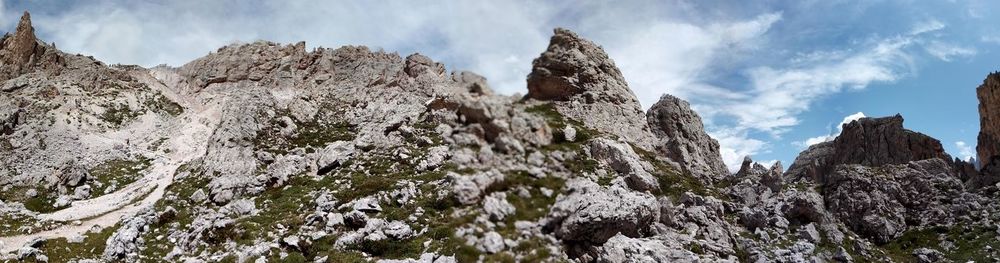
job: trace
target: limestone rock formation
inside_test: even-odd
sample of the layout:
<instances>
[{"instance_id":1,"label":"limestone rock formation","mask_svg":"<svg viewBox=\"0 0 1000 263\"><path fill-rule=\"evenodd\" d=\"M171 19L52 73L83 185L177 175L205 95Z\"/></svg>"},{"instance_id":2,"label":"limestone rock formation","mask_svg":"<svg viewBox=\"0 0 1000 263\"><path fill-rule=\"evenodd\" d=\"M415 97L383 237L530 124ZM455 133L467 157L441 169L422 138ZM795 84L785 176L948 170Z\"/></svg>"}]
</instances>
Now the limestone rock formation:
<instances>
[{"instance_id":1,"label":"limestone rock formation","mask_svg":"<svg viewBox=\"0 0 1000 263\"><path fill-rule=\"evenodd\" d=\"M960 261L998 258L1000 243L995 227L1000 209L998 186L987 176L1000 169L989 165L979 174L970 163L950 160L936 140L902 128L902 117L859 120L847 125L838 139L809 148L783 176L780 162L768 167L746 158L739 172L729 177L719 157L718 143L705 134L700 118L684 101L668 95L645 114L618 69L598 45L558 28L548 49L533 64L528 97L495 94L482 76L449 68L420 53L403 56L358 46L306 49L304 42L286 45L263 41L228 45L180 67L107 65L82 55L68 55L34 38L28 16L0 45L0 261L113 262L179 261L290 262L647 262L880 262L946 259Z\"/></svg>"},{"instance_id":2,"label":"limestone rock formation","mask_svg":"<svg viewBox=\"0 0 1000 263\"><path fill-rule=\"evenodd\" d=\"M679 164L688 172L708 182L718 180L729 173L722 159L719 148L719 143L705 132L701 118L692 110L687 102L671 95L666 94L661 97L659 101L650 108L647 114L647 121L656 137L660 139L656 146L659 152Z\"/></svg>"},{"instance_id":3,"label":"limestone rock formation","mask_svg":"<svg viewBox=\"0 0 1000 263\"><path fill-rule=\"evenodd\" d=\"M62 66L63 63L61 55L56 51L54 46L50 46L36 39L31 22L29 13L25 11L18 24L13 35L7 34L0 40L0 60L3 64L0 67L0 80L5 81L11 79L28 72L36 68L47 69L53 69Z\"/></svg>"},{"instance_id":4,"label":"limestone rock formation","mask_svg":"<svg viewBox=\"0 0 1000 263\"><path fill-rule=\"evenodd\" d=\"M547 216L548 223L547 227L552 229L555 235L562 240L598 244L602 244L613 236L619 233L631 237L640 237L650 234L649 225L659 219L659 210L655 199L648 194L636 193L620 187L614 186L607 188L588 181L573 181L566 186L570 189L568 195L560 197Z\"/></svg>"},{"instance_id":5,"label":"limestone rock formation","mask_svg":"<svg viewBox=\"0 0 1000 263\"><path fill-rule=\"evenodd\" d=\"M528 94L524 97L546 101L553 101L560 113L583 123L593 129L623 137L646 149L652 149L650 130L645 121L645 115L638 100L632 91L628 88L627 83L619 70L601 47L566 29L556 28L546 51L532 62L532 71L528 76Z\"/></svg>"},{"instance_id":6,"label":"limestone rock formation","mask_svg":"<svg viewBox=\"0 0 1000 263\"><path fill-rule=\"evenodd\" d=\"M939 158L949 162L953 159L945 152L939 141L926 135L908 130L903 128L903 117L899 115L889 117L875 118L863 118L843 125L843 132L833 141L812 146L799 156L789 169L786 175L795 179L816 179L815 177L828 172L836 165L845 164L857 164L865 166L878 166L890 164L904 164L909 162L933 158Z\"/></svg>"},{"instance_id":7,"label":"limestone rock formation","mask_svg":"<svg viewBox=\"0 0 1000 263\"><path fill-rule=\"evenodd\" d=\"M946 161L938 158L931 158L904 164L873 167L856 164L838 165L834 171L823 179L825 201L831 212L858 234L872 238L877 243L886 243L894 239L911 227L953 224L960 220L956 217L968 214L975 207L981 207L978 198L963 197L964 185Z\"/></svg>"},{"instance_id":8,"label":"limestone rock formation","mask_svg":"<svg viewBox=\"0 0 1000 263\"><path fill-rule=\"evenodd\" d=\"M979 101L980 127L976 149L978 158L984 167L989 165L993 156L1000 155L1000 73L995 72L988 75L981 85L975 90Z\"/></svg>"}]
</instances>

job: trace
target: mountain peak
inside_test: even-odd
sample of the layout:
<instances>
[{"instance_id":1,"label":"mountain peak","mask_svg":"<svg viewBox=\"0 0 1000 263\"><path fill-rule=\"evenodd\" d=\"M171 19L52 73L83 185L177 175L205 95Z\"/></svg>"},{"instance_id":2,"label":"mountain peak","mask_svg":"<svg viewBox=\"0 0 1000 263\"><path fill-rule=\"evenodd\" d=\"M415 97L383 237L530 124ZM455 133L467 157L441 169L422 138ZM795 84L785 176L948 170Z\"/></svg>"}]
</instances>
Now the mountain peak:
<instances>
[{"instance_id":1,"label":"mountain peak","mask_svg":"<svg viewBox=\"0 0 1000 263\"><path fill-rule=\"evenodd\" d=\"M4 58L4 62L11 64L23 65L29 62L32 55L33 55L36 43L36 39L33 28L31 24L30 15L26 10L20 20L12 37L5 40L3 44Z\"/></svg>"},{"instance_id":2,"label":"mountain peak","mask_svg":"<svg viewBox=\"0 0 1000 263\"><path fill-rule=\"evenodd\" d=\"M638 100L629 88L620 71L615 65L613 61L601 47L569 30L562 28L556 28L546 51L533 61L532 70L528 77L528 97L541 100L558 100L563 101L583 98L589 103L597 101L608 101L617 104L630 103L638 106Z\"/></svg>"}]
</instances>

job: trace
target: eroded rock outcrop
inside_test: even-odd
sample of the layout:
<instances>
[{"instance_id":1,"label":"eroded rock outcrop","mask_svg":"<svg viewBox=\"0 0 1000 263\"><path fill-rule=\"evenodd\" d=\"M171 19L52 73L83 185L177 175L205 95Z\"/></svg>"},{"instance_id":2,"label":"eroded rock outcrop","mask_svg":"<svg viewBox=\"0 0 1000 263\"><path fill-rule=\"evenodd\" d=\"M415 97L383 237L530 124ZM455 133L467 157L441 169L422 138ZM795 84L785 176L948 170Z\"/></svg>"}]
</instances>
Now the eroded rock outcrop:
<instances>
[{"instance_id":1,"label":"eroded rock outcrop","mask_svg":"<svg viewBox=\"0 0 1000 263\"><path fill-rule=\"evenodd\" d=\"M36 68L43 69L53 69L60 66L64 63L54 46L47 45L36 38L34 32L28 12L24 12L17 26L13 35L7 34L0 41L0 61L4 62L0 70L0 81L5 81L31 71Z\"/></svg>"},{"instance_id":2,"label":"eroded rock outcrop","mask_svg":"<svg viewBox=\"0 0 1000 263\"><path fill-rule=\"evenodd\" d=\"M661 97L659 101L650 108L647 114L647 120L655 136L660 140L656 145L659 152L676 162L688 172L708 182L718 180L729 173L721 157L719 143L705 132L701 118L691 108L687 102L671 95L666 94Z\"/></svg>"},{"instance_id":3,"label":"eroded rock outcrop","mask_svg":"<svg viewBox=\"0 0 1000 263\"><path fill-rule=\"evenodd\" d=\"M948 225L957 222L959 218L976 212L974 208L981 206L975 198L963 196L964 186L946 161L938 158L931 158L904 164L873 167L854 164L837 166L834 171L825 178L823 189L826 203L832 213L853 230L864 236L871 237L876 243L885 243L897 237L910 227Z\"/></svg>"},{"instance_id":4,"label":"eroded rock outcrop","mask_svg":"<svg viewBox=\"0 0 1000 263\"><path fill-rule=\"evenodd\" d=\"M559 113L581 122L593 129L622 137L646 149L652 149L650 130L645 121L645 115L637 98L629 88L621 73L601 47L588 40L582 38L567 29L556 28L546 51L533 61L532 71L528 76L528 93L525 98L553 101Z\"/></svg>"},{"instance_id":5,"label":"eroded rock outcrop","mask_svg":"<svg viewBox=\"0 0 1000 263\"><path fill-rule=\"evenodd\" d=\"M837 165L844 164L858 164L864 166L878 166L890 164L904 164L909 162L933 158L938 158L950 162L951 158L943 149L940 141L923 134L911 131L903 128L903 117L899 115L889 117L875 118L863 118L844 125L842 133L833 141L814 145L798 156L796 160L788 170L787 176L794 180L807 179L823 181L820 177L829 172Z\"/></svg>"},{"instance_id":6,"label":"eroded rock outcrop","mask_svg":"<svg viewBox=\"0 0 1000 263\"><path fill-rule=\"evenodd\" d=\"M650 234L649 228L652 222L658 221L659 211L656 199L648 194L634 192L618 186L603 187L586 180L575 180L567 184L568 194L559 197L547 217L548 222L546 227L553 232L555 236L565 241L595 244L602 244L613 236L619 233L629 237L642 237Z\"/></svg>"},{"instance_id":7,"label":"eroded rock outcrop","mask_svg":"<svg viewBox=\"0 0 1000 263\"><path fill-rule=\"evenodd\" d=\"M989 165L993 156L1000 155L1000 73L995 72L990 74L984 79L983 84L976 88L976 92L979 102L978 108L980 116L980 131L978 137L978 142L976 147L978 159L984 167Z\"/></svg>"}]
</instances>

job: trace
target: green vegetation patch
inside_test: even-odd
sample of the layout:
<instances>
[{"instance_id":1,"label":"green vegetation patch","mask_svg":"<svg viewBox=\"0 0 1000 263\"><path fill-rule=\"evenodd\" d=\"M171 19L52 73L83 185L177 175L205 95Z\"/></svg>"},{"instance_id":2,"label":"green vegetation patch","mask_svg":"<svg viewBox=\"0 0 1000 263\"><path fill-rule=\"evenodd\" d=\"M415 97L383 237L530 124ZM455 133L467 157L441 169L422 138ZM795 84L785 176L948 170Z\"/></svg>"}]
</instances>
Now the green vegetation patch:
<instances>
[{"instance_id":1,"label":"green vegetation patch","mask_svg":"<svg viewBox=\"0 0 1000 263\"><path fill-rule=\"evenodd\" d=\"M43 221L39 222L38 219L28 215L11 213L12 214L4 214L0 215L0 236L11 236L38 232L52 229L61 225L61 224L51 221Z\"/></svg>"},{"instance_id":2,"label":"green vegetation patch","mask_svg":"<svg viewBox=\"0 0 1000 263\"><path fill-rule=\"evenodd\" d=\"M649 172L656 177L660 186L660 190L652 192L655 195L663 195L672 197L676 200L682 194L689 191L702 196L713 196L725 200L729 198L720 193L714 188L708 187L698 179L688 173L682 173L676 170L669 164L659 159L655 153L643 149L632 144L633 150L641 156L645 160L653 165L655 169Z\"/></svg>"},{"instance_id":3,"label":"green vegetation patch","mask_svg":"<svg viewBox=\"0 0 1000 263\"><path fill-rule=\"evenodd\" d=\"M112 124L112 127L120 127L124 124L129 122L137 118L141 113L137 111L132 110L127 104L109 104L104 106L105 110L103 114L100 115L100 119L108 123Z\"/></svg>"},{"instance_id":4,"label":"green vegetation patch","mask_svg":"<svg viewBox=\"0 0 1000 263\"><path fill-rule=\"evenodd\" d=\"M253 141L258 149L277 154L286 154L293 149L300 148L306 148L307 151L311 152L324 147L328 144L337 141L352 141L355 137L354 126L346 122L327 122L322 120L309 122L300 122L290 118L296 127L295 134L289 137L284 136L280 131L290 125L282 121L282 118L276 116L266 128L259 132L257 136Z\"/></svg>"},{"instance_id":5,"label":"green vegetation patch","mask_svg":"<svg viewBox=\"0 0 1000 263\"><path fill-rule=\"evenodd\" d=\"M892 258L899 262L916 262L917 260L912 254L913 250L920 248L929 248L934 249L944 254L946 258L956 262L993 262L995 254L989 254L984 248L988 246L995 248L1000 248L1000 236L997 235L997 226L969 226L957 225L953 227L934 227L907 231L900 237L880 247ZM940 244L944 241L950 241L954 246L950 249L944 249Z\"/></svg>"},{"instance_id":6,"label":"green vegetation patch","mask_svg":"<svg viewBox=\"0 0 1000 263\"><path fill-rule=\"evenodd\" d=\"M580 121L564 117L555 107L553 103L546 103L526 108L525 112L534 114L544 118L551 129L553 134L553 143L542 148L549 150L576 150L580 149L580 142L585 142L599 135L598 131L588 128ZM572 143L567 140L563 130L566 126L571 126L576 130L576 134Z\"/></svg>"},{"instance_id":7,"label":"green vegetation patch","mask_svg":"<svg viewBox=\"0 0 1000 263\"><path fill-rule=\"evenodd\" d=\"M148 98L145 103L147 107L153 110L153 111L171 116L177 116L183 113L184 109L183 107L168 98L161 93L156 93L152 98Z\"/></svg>"},{"instance_id":8,"label":"green vegetation patch","mask_svg":"<svg viewBox=\"0 0 1000 263\"><path fill-rule=\"evenodd\" d=\"M44 242L39 248L43 254L47 256L49 262L69 262L70 260L89 259L100 259L105 249L106 242L119 226L115 226L106 228L96 233L87 233L84 237L83 241L77 243L69 242L66 238L52 239Z\"/></svg>"},{"instance_id":9,"label":"green vegetation patch","mask_svg":"<svg viewBox=\"0 0 1000 263\"><path fill-rule=\"evenodd\" d=\"M24 205L26 209L37 212L42 213L52 212L62 208L54 206L57 195L56 191L53 191L44 187L34 186L15 186L8 189L0 191L0 200L7 202L20 202ZM29 190L34 190L35 194L33 197L28 195Z\"/></svg>"},{"instance_id":10,"label":"green vegetation patch","mask_svg":"<svg viewBox=\"0 0 1000 263\"><path fill-rule=\"evenodd\" d=\"M97 197L114 191L109 191L111 186L115 186L119 188L132 183L143 177L142 172L151 166L151 160L145 157L141 157L133 160L125 159L115 159L106 161L91 168L89 172L92 182L88 182L92 185L91 198Z\"/></svg>"}]
</instances>

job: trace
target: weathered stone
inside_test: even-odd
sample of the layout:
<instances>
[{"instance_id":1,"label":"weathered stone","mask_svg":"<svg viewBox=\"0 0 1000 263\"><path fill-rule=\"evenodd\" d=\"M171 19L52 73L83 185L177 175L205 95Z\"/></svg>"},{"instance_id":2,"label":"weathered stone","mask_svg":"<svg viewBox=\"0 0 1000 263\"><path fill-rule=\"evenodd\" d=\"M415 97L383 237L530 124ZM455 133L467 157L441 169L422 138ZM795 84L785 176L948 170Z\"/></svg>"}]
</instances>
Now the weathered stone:
<instances>
[{"instance_id":1,"label":"weathered stone","mask_svg":"<svg viewBox=\"0 0 1000 263\"><path fill-rule=\"evenodd\" d=\"M628 237L619 233L610 239L600 247L597 253L596 262L607 263L638 262L699 262L696 254L686 250L674 247L669 247L665 244L672 243L662 240Z\"/></svg>"},{"instance_id":2,"label":"weathered stone","mask_svg":"<svg viewBox=\"0 0 1000 263\"><path fill-rule=\"evenodd\" d=\"M355 153L355 148L353 142L342 141L338 141L329 144L321 151L317 163L318 169L317 173L321 175L325 174L342 165L352 158Z\"/></svg>"},{"instance_id":3,"label":"weathered stone","mask_svg":"<svg viewBox=\"0 0 1000 263\"><path fill-rule=\"evenodd\" d=\"M652 149L652 136L639 101L629 88L621 73L601 47L566 29L556 28L546 51L532 62L532 71L528 76L528 93L525 97L540 100L553 101L558 112L563 115L582 122L588 127L622 137L646 149Z\"/></svg>"},{"instance_id":4,"label":"weathered stone","mask_svg":"<svg viewBox=\"0 0 1000 263\"><path fill-rule=\"evenodd\" d=\"M981 85L977 87L976 92L979 102L978 108L980 116L980 130L976 147L978 159L983 167L987 166L991 163L994 156L1000 155L1000 73L995 72L990 74L986 77Z\"/></svg>"},{"instance_id":5,"label":"weathered stone","mask_svg":"<svg viewBox=\"0 0 1000 263\"><path fill-rule=\"evenodd\" d=\"M899 165L888 165L880 167L869 167L858 165L838 165L836 170L823 180L826 205L830 211L844 223L858 234L869 237L876 243L885 243L897 237L911 225L921 226L928 225L947 225L956 222L956 212L949 212L953 209L962 207L952 205L963 201L961 194L964 190L964 186L944 160L935 158Z\"/></svg>"},{"instance_id":6,"label":"weathered stone","mask_svg":"<svg viewBox=\"0 0 1000 263\"><path fill-rule=\"evenodd\" d=\"M637 193L617 186L607 187L602 187L588 180L574 180L567 183L568 192L564 195L560 195L548 214L546 228L554 232L555 236L566 241L583 241L595 244L601 244L618 233L631 237L641 237L649 234L649 225L658 219L659 205L653 196L645 193Z\"/></svg>"},{"instance_id":7,"label":"weathered stone","mask_svg":"<svg viewBox=\"0 0 1000 263\"><path fill-rule=\"evenodd\" d=\"M899 115L889 117L877 118L863 118L843 125L843 132L832 142L822 143L812 146L800 155L788 170L787 176L794 179L806 179L817 180L824 174L831 172L836 165L845 164L857 164L867 166L878 166L890 164L903 164L913 161L935 158L951 161L951 157L945 152L939 141L926 135L908 130L903 128L903 117Z\"/></svg>"},{"instance_id":8,"label":"weathered stone","mask_svg":"<svg viewBox=\"0 0 1000 263\"><path fill-rule=\"evenodd\" d=\"M646 162L626 143L613 141L605 138L597 138L590 141L590 151L592 156L596 159L604 162L618 173L626 182L631 189L642 191L658 190L660 186L656 178L648 172L646 167L651 170L651 164Z\"/></svg>"},{"instance_id":9,"label":"weathered stone","mask_svg":"<svg viewBox=\"0 0 1000 263\"><path fill-rule=\"evenodd\" d=\"M490 194L486 197L483 203L483 208L488 216L489 215L492 220L499 221L503 221L507 216L512 215L515 211L515 207L507 201L507 195L504 191Z\"/></svg>"},{"instance_id":10,"label":"weathered stone","mask_svg":"<svg viewBox=\"0 0 1000 263\"><path fill-rule=\"evenodd\" d=\"M650 108L646 117L653 134L660 140L656 146L659 152L681 165L684 170L706 181L716 181L729 174L725 164L722 160L719 143L705 132L701 118L692 110L688 102L665 93L657 103Z\"/></svg>"}]
</instances>

